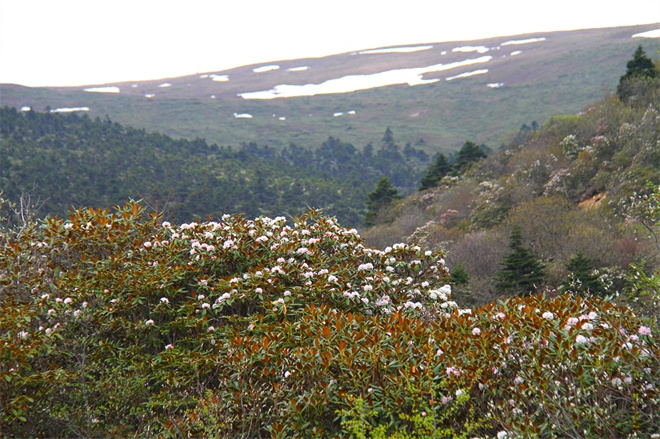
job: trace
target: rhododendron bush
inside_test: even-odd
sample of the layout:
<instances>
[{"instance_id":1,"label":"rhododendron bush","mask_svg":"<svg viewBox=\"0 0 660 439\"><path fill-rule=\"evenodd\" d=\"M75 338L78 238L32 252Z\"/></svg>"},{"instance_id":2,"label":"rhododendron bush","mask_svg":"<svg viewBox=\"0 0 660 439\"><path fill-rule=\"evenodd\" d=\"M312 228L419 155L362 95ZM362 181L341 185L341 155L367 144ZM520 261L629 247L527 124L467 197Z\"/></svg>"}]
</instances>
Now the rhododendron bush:
<instances>
[{"instance_id":1,"label":"rhododendron bush","mask_svg":"<svg viewBox=\"0 0 660 439\"><path fill-rule=\"evenodd\" d=\"M381 250L366 248L355 230L342 229L335 220L313 211L288 226L284 218L248 219L226 215L219 221L173 225L145 213L140 205L132 202L112 212L90 209L74 210L69 220L49 219L16 232L7 229L1 237L0 270L0 432L5 436L276 437L329 437L363 433L443 437L513 435L618 437L658 432L660 364L656 334L628 310L604 301L564 296L513 298L472 310L459 308L452 298L442 255L404 244Z\"/></svg>"}]
</instances>

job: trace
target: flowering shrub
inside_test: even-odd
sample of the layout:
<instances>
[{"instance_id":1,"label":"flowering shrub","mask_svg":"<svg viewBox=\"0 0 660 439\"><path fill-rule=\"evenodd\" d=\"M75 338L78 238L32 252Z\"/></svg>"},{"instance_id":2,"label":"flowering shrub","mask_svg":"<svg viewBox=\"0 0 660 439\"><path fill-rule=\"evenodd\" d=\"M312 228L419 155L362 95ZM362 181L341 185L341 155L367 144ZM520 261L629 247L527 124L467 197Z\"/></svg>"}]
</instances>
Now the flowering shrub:
<instances>
[{"instance_id":1,"label":"flowering shrub","mask_svg":"<svg viewBox=\"0 0 660 439\"><path fill-rule=\"evenodd\" d=\"M68 221L52 219L0 237L0 401L1 433L6 436L276 437L345 435L358 424L351 418L357 401L364 405L359 423L387 435L414 430L419 424L435 436L456 437L468 427L480 434L565 434L606 436L656 432L660 409L657 390L660 370L657 335L630 311L599 300L584 300L570 296L514 298L472 310L459 309L453 301L441 255L402 243L382 251L365 247L356 231L342 228L334 220L312 211L289 227L283 218L247 220L239 216L224 216L221 221L172 225L145 214L139 204L130 203L114 212L90 209L75 210Z\"/></svg>"}]
</instances>

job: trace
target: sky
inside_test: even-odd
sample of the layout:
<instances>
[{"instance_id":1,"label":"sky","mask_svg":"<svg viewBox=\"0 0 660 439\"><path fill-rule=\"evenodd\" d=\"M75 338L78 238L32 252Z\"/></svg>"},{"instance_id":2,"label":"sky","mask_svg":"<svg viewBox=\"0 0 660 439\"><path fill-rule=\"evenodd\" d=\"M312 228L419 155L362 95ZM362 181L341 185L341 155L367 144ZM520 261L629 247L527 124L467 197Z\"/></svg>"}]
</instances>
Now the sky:
<instances>
[{"instance_id":1,"label":"sky","mask_svg":"<svg viewBox=\"0 0 660 439\"><path fill-rule=\"evenodd\" d=\"M660 0L314 0L0 0L0 82L32 86L78 86L166 78L225 70L230 68L279 60L315 57L380 47L475 39L538 32L660 23Z\"/></svg>"}]
</instances>

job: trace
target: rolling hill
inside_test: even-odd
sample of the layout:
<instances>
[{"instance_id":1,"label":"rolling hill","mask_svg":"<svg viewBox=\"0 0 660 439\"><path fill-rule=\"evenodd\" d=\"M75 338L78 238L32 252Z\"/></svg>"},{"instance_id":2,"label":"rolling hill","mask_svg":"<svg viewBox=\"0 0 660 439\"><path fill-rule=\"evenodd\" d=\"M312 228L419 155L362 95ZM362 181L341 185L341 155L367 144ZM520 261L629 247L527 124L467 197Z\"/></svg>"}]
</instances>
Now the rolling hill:
<instances>
[{"instance_id":1,"label":"rolling hill","mask_svg":"<svg viewBox=\"0 0 660 439\"><path fill-rule=\"evenodd\" d=\"M641 43L650 55L660 49L660 39L638 37L659 27L659 23L638 26L505 36L482 40L427 43L412 46L371 49L319 58L273 61L221 71L147 81L51 88L32 88L8 84L0 85L0 104L20 108L29 107L38 111L85 111L91 116L110 116L113 121L182 138L204 138L213 143L228 145L255 142L279 148L293 143L315 149L330 136L339 137L359 147L379 141L386 127L391 127L401 144L411 143L433 152L455 150L467 139L495 146L524 123L542 122L555 113L576 113L614 88L634 48Z\"/></svg>"}]
</instances>

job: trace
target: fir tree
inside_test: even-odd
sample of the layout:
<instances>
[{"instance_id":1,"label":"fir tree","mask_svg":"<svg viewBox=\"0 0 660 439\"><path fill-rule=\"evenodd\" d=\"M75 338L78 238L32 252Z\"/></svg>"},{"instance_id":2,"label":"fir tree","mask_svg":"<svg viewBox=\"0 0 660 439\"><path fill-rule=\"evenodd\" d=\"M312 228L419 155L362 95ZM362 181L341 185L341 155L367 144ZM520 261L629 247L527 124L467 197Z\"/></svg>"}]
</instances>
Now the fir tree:
<instances>
[{"instance_id":1,"label":"fir tree","mask_svg":"<svg viewBox=\"0 0 660 439\"><path fill-rule=\"evenodd\" d=\"M456 163L455 165L457 173L460 173L466 170L471 164L476 162L486 157L486 153L481 149L481 147L470 141L466 141L462 147L459 151L456 158Z\"/></svg>"},{"instance_id":2,"label":"fir tree","mask_svg":"<svg viewBox=\"0 0 660 439\"><path fill-rule=\"evenodd\" d=\"M394 136L392 131L389 125L386 129L386 130L382 139L382 142L383 146L393 146L395 143Z\"/></svg>"},{"instance_id":3,"label":"fir tree","mask_svg":"<svg viewBox=\"0 0 660 439\"><path fill-rule=\"evenodd\" d=\"M468 273L465 269L462 264L457 264L453 269L450 274L451 284L457 286L463 285L468 283L470 278Z\"/></svg>"},{"instance_id":4,"label":"fir tree","mask_svg":"<svg viewBox=\"0 0 660 439\"><path fill-rule=\"evenodd\" d=\"M422 178L419 190L421 191L438 186L439 182L452 171L453 167L448 161L444 154L440 153L434 163L429 168L426 175Z\"/></svg>"},{"instance_id":5,"label":"fir tree","mask_svg":"<svg viewBox=\"0 0 660 439\"><path fill-rule=\"evenodd\" d=\"M626 73L621 77L617 88L617 92L621 100L626 100L632 94L630 83L633 79L650 80L658 79L658 73L652 60L646 56L647 55L640 44L634 53L632 58L629 62L628 60Z\"/></svg>"},{"instance_id":6,"label":"fir tree","mask_svg":"<svg viewBox=\"0 0 660 439\"><path fill-rule=\"evenodd\" d=\"M378 212L383 208L389 205L394 201L401 198L396 188L391 185L390 180L386 177L382 177L378 182L374 191L368 195L367 208L367 212L365 218L365 225L369 227L375 225Z\"/></svg>"},{"instance_id":7,"label":"fir tree","mask_svg":"<svg viewBox=\"0 0 660 439\"><path fill-rule=\"evenodd\" d=\"M581 250L567 263L566 268L570 273L559 289L561 292L572 291L582 295L597 294L603 290L603 285L594 271L591 260L584 255Z\"/></svg>"},{"instance_id":8,"label":"fir tree","mask_svg":"<svg viewBox=\"0 0 660 439\"><path fill-rule=\"evenodd\" d=\"M540 285L545 277L544 268L540 261L536 259L529 249L523 246L523 242L522 233L519 226L515 226L511 233L509 247L512 251L505 256L502 264L502 268L498 273L496 277L496 287L499 292L520 295L526 295L537 292Z\"/></svg>"}]
</instances>

